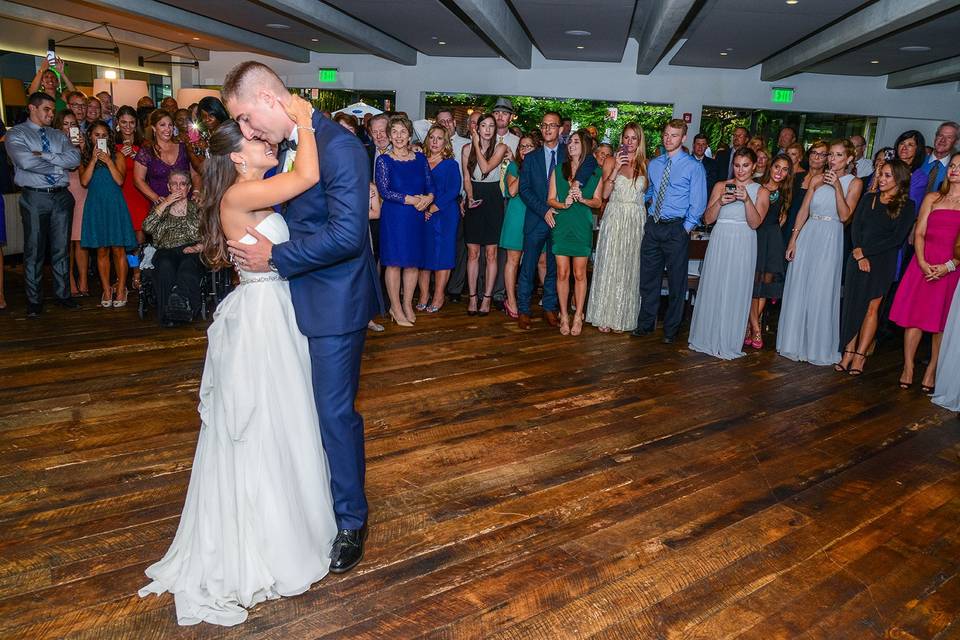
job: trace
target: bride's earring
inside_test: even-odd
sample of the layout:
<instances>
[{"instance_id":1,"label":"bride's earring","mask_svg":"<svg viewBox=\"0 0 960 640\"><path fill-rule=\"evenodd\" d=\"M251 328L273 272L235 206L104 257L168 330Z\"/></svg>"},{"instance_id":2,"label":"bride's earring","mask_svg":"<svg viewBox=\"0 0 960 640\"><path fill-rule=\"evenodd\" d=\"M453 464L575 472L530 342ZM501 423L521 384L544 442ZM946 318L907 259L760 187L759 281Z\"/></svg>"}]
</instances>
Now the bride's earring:
<instances>
[{"instance_id":1,"label":"bride's earring","mask_svg":"<svg viewBox=\"0 0 960 640\"><path fill-rule=\"evenodd\" d=\"M247 164L245 159L241 160L240 170L242 174L246 174L247 172Z\"/></svg>"}]
</instances>

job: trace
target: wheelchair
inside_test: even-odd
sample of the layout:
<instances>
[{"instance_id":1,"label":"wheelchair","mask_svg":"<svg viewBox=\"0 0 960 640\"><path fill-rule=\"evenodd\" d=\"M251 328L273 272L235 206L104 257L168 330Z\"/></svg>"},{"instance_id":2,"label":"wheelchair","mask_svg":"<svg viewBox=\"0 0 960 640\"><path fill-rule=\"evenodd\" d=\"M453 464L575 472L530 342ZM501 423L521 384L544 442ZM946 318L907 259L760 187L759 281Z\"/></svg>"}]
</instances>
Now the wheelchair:
<instances>
[{"instance_id":1,"label":"wheelchair","mask_svg":"<svg viewBox=\"0 0 960 640\"><path fill-rule=\"evenodd\" d=\"M231 267L218 270L212 270L205 267L201 276L200 285L201 296L199 309L194 311L194 319L208 320L222 300L231 292L234 287L233 269ZM140 269L141 274L137 308L138 315L141 320L146 319L150 308L156 309L157 305L153 277L153 266L152 259L156 249L150 244L140 246L135 254L137 258L137 265Z\"/></svg>"}]
</instances>

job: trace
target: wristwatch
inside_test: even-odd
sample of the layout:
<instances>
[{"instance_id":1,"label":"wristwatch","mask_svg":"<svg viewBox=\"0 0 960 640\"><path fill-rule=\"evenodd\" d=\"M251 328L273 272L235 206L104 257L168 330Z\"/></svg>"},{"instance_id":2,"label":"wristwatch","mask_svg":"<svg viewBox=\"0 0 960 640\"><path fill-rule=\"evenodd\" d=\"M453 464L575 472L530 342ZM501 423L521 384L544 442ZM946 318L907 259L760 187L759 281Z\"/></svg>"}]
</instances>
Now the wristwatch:
<instances>
[{"instance_id":1,"label":"wristwatch","mask_svg":"<svg viewBox=\"0 0 960 640\"><path fill-rule=\"evenodd\" d=\"M267 264L271 271L275 272L273 273L278 273L278 270L277 266L272 257L268 257Z\"/></svg>"}]
</instances>

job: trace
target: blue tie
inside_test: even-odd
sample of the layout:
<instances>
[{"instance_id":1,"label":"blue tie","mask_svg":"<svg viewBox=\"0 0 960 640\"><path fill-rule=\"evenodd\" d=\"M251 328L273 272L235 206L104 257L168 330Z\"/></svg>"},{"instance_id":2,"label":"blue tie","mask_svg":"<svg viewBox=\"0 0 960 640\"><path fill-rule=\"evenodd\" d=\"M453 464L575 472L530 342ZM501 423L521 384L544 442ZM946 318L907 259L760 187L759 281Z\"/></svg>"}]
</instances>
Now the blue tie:
<instances>
[{"instance_id":1,"label":"blue tie","mask_svg":"<svg viewBox=\"0 0 960 640\"><path fill-rule=\"evenodd\" d=\"M51 151L50 141L44 128L40 128L39 133L41 140L41 149L43 153L50 153ZM45 180L49 186L54 186L57 181L55 177L51 175L44 175Z\"/></svg>"},{"instance_id":2,"label":"blue tie","mask_svg":"<svg viewBox=\"0 0 960 640\"><path fill-rule=\"evenodd\" d=\"M555 170L556 166L556 150L551 150L551 158L549 166L548 175L548 182L550 176L552 176Z\"/></svg>"}]
</instances>

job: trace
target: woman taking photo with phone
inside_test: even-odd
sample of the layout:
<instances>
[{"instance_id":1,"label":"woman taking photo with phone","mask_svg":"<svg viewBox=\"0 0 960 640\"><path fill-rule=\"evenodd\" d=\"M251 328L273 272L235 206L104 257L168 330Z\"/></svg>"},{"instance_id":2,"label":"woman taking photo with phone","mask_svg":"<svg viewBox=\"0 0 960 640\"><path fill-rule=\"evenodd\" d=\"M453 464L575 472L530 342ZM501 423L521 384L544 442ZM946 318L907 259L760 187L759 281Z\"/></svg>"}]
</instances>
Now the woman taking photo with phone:
<instances>
[{"instance_id":1,"label":"woman taking photo with phone","mask_svg":"<svg viewBox=\"0 0 960 640\"><path fill-rule=\"evenodd\" d=\"M126 166L121 152L113 152L112 134L106 122L97 121L87 129L87 154L82 164L81 182L88 190L84 208L81 241L83 247L97 250L97 266L103 292L101 302L102 307L124 307L127 302L126 276L128 267L125 250L136 248L137 244L129 213L121 188L124 181ZM111 256L117 276L116 288L112 287L110 281L110 270Z\"/></svg>"},{"instance_id":2,"label":"woman taking photo with phone","mask_svg":"<svg viewBox=\"0 0 960 640\"><path fill-rule=\"evenodd\" d=\"M477 122L476 128L470 131L471 143L464 146L462 153L463 180L466 197L464 212L464 240L468 248L467 271L467 280L469 292L468 315L485 316L489 314L498 268L498 247L504 216L504 198L500 189L501 171L504 158L512 154L506 144L496 142L497 122L492 114L483 114ZM479 276L479 261L481 246L485 253L484 293L481 300L477 300L477 284Z\"/></svg>"},{"instance_id":3,"label":"woman taking photo with phone","mask_svg":"<svg viewBox=\"0 0 960 640\"><path fill-rule=\"evenodd\" d=\"M862 190L862 182L848 172L856 153L851 142L845 139L834 139L828 145L828 171L812 178L809 189L800 208L785 256L791 264L787 271L777 339L777 350L783 357L822 366L836 364L840 359L840 311L841 273L843 265L843 225L851 217Z\"/></svg>"},{"instance_id":4,"label":"woman taking photo with phone","mask_svg":"<svg viewBox=\"0 0 960 640\"><path fill-rule=\"evenodd\" d=\"M551 231L552 247L557 267L556 282L560 313L560 334L579 336L583 327L587 289L586 267L592 249L593 217L592 209L598 207L602 200L597 190L602 171L598 168L581 188L576 182L577 171L593 151L593 140L584 129L573 132L568 140L566 158L551 175L548 190L547 204L556 211L555 224ZM571 327L568 311L571 263L575 285L574 293L576 313Z\"/></svg>"},{"instance_id":5,"label":"woman taking photo with phone","mask_svg":"<svg viewBox=\"0 0 960 640\"><path fill-rule=\"evenodd\" d=\"M643 199L646 188L645 134L637 123L631 122L624 126L617 153L605 159L602 168L601 197L608 201L601 220L595 259L591 294L587 308L586 320L604 333L635 330L640 306L639 285L640 248L642 244L646 214Z\"/></svg>"},{"instance_id":6,"label":"woman taking photo with phone","mask_svg":"<svg viewBox=\"0 0 960 640\"><path fill-rule=\"evenodd\" d=\"M689 349L722 359L733 359L744 355L742 333L750 314L754 275L757 261L757 238L755 230L762 224L770 206L770 192L753 179L757 157L756 152L748 147L742 147L733 154L734 179L716 184L704 214L704 224L715 224L707 248L689 335Z\"/></svg>"},{"instance_id":7,"label":"woman taking photo with phone","mask_svg":"<svg viewBox=\"0 0 960 640\"><path fill-rule=\"evenodd\" d=\"M68 190L74 199L74 203L69 252L69 276L71 295L75 297L89 296L88 274L89 270L89 252L81 246L82 217L87 190L81 183L80 176L83 169L83 164L76 169L68 171ZM86 137L81 133L80 122L71 110L65 109L58 112L52 124L53 128L61 130L70 142L80 150L81 158L85 157Z\"/></svg>"}]
</instances>

